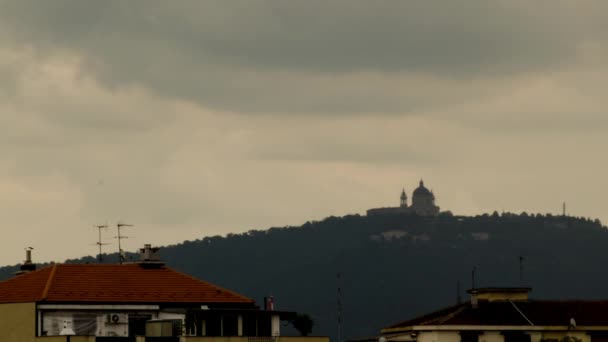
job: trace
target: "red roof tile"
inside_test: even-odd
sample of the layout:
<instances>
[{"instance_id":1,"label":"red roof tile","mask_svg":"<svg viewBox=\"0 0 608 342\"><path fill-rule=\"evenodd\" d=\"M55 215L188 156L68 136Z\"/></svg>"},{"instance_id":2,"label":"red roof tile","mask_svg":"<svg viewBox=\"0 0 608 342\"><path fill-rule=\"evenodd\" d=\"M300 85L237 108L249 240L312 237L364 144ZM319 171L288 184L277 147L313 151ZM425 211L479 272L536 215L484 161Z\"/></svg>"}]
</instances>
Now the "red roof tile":
<instances>
[{"instance_id":1,"label":"red roof tile","mask_svg":"<svg viewBox=\"0 0 608 342\"><path fill-rule=\"evenodd\" d=\"M111 265L95 264L57 264L42 269L21 275L0 283L0 303L33 302L71 302L155 303L234 303L253 304L253 300L233 292L176 271L167 267L145 268L138 264Z\"/></svg>"}]
</instances>

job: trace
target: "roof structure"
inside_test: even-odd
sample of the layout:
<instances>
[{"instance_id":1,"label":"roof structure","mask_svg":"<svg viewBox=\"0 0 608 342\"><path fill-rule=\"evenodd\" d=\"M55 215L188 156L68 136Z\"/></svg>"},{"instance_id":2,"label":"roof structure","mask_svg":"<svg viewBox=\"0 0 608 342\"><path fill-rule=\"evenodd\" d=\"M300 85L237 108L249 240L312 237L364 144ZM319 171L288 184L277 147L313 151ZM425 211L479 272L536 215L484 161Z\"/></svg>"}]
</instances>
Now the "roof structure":
<instances>
[{"instance_id":1,"label":"roof structure","mask_svg":"<svg viewBox=\"0 0 608 342\"><path fill-rule=\"evenodd\" d=\"M150 267L143 264L56 264L0 282L0 303L38 302L45 303L89 303L93 302L114 303L217 303L254 304L253 300L239 294L179 272L165 266Z\"/></svg>"},{"instance_id":2,"label":"roof structure","mask_svg":"<svg viewBox=\"0 0 608 342\"><path fill-rule=\"evenodd\" d=\"M528 301L480 301L475 309L470 303L466 303L449 307L409 320L384 328L383 332L406 330L415 326L531 326L568 326L572 317L578 326L608 326L608 318L605 314L608 310L608 301L558 300L554 301L546 300L530 300Z\"/></svg>"},{"instance_id":3,"label":"roof structure","mask_svg":"<svg viewBox=\"0 0 608 342\"><path fill-rule=\"evenodd\" d=\"M431 191L428 190L424 185L424 184L423 180L420 180L419 187L414 190L413 195L418 196L428 196L432 195Z\"/></svg>"}]
</instances>

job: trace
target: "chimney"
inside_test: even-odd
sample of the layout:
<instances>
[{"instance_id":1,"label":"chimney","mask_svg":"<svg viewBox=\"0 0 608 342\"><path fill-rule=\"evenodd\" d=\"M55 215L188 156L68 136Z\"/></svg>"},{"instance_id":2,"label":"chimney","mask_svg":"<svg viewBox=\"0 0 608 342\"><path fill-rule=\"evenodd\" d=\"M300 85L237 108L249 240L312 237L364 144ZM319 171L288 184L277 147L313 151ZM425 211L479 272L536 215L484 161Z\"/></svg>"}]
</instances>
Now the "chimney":
<instances>
[{"instance_id":1,"label":"chimney","mask_svg":"<svg viewBox=\"0 0 608 342\"><path fill-rule=\"evenodd\" d=\"M138 262L141 266L152 268L156 267L160 267L164 265L164 262L161 261L158 254L159 248L157 247L152 247L151 244L145 244L144 247L140 249L140 259Z\"/></svg>"},{"instance_id":2,"label":"chimney","mask_svg":"<svg viewBox=\"0 0 608 342\"><path fill-rule=\"evenodd\" d=\"M32 253L33 247L29 247L25 249L26 253L26 258L22 265L20 266L20 270L14 274L19 275L27 273L36 270L36 266L32 261Z\"/></svg>"},{"instance_id":3,"label":"chimney","mask_svg":"<svg viewBox=\"0 0 608 342\"><path fill-rule=\"evenodd\" d=\"M264 297L264 310L270 311L274 311L274 296L267 296L269 297Z\"/></svg>"}]
</instances>

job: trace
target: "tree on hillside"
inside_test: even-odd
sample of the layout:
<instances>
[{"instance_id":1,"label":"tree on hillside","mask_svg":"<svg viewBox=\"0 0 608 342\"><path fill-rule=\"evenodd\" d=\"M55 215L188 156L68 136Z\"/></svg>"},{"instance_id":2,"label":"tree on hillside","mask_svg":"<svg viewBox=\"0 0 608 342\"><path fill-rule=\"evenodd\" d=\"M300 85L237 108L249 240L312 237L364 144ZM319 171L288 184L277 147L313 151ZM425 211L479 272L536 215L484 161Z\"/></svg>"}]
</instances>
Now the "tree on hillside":
<instances>
[{"instance_id":1,"label":"tree on hillside","mask_svg":"<svg viewBox=\"0 0 608 342\"><path fill-rule=\"evenodd\" d=\"M313 325L314 327L314 322L312 318L308 315L306 314L298 313L291 321L292 326L302 335L300 336L308 336L312 331Z\"/></svg>"}]
</instances>

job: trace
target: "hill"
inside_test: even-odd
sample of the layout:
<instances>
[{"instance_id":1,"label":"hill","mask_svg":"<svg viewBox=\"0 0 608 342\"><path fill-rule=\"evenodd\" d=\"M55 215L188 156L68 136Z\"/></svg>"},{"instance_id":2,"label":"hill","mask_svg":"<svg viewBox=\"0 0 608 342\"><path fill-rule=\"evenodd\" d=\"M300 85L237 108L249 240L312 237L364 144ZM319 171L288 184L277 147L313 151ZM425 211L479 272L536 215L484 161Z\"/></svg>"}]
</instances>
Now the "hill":
<instances>
[{"instance_id":1,"label":"hill","mask_svg":"<svg viewBox=\"0 0 608 342\"><path fill-rule=\"evenodd\" d=\"M341 273L343 339L375 335L382 327L427 311L454 304L457 300L457 282L461 283L463 289L471 286L471 269L476 266L476 285L481 286L507 286L524 285L533 287L532 296L538 298L608 298L608 277L603 270L608 261L608 230L597 220L562 216L495 213L472 217L444 215L437 218L424 218L416 216L359 216L331 217L319 222L309 222L299 227L272 228L268 230L209 237L165 247L161 251L161 256L171 267L247 295L261 303L264 296L274 295L278 309L295 310L310 314L316 322L312 334L337 335L337 273ZM0 268L0 277L6 279L17 269L13 266ZM523 281L520 281L520 256L524 256ZM95 262L94 258L88 257L67 262Z\"/></svg>"}]
</instances>

